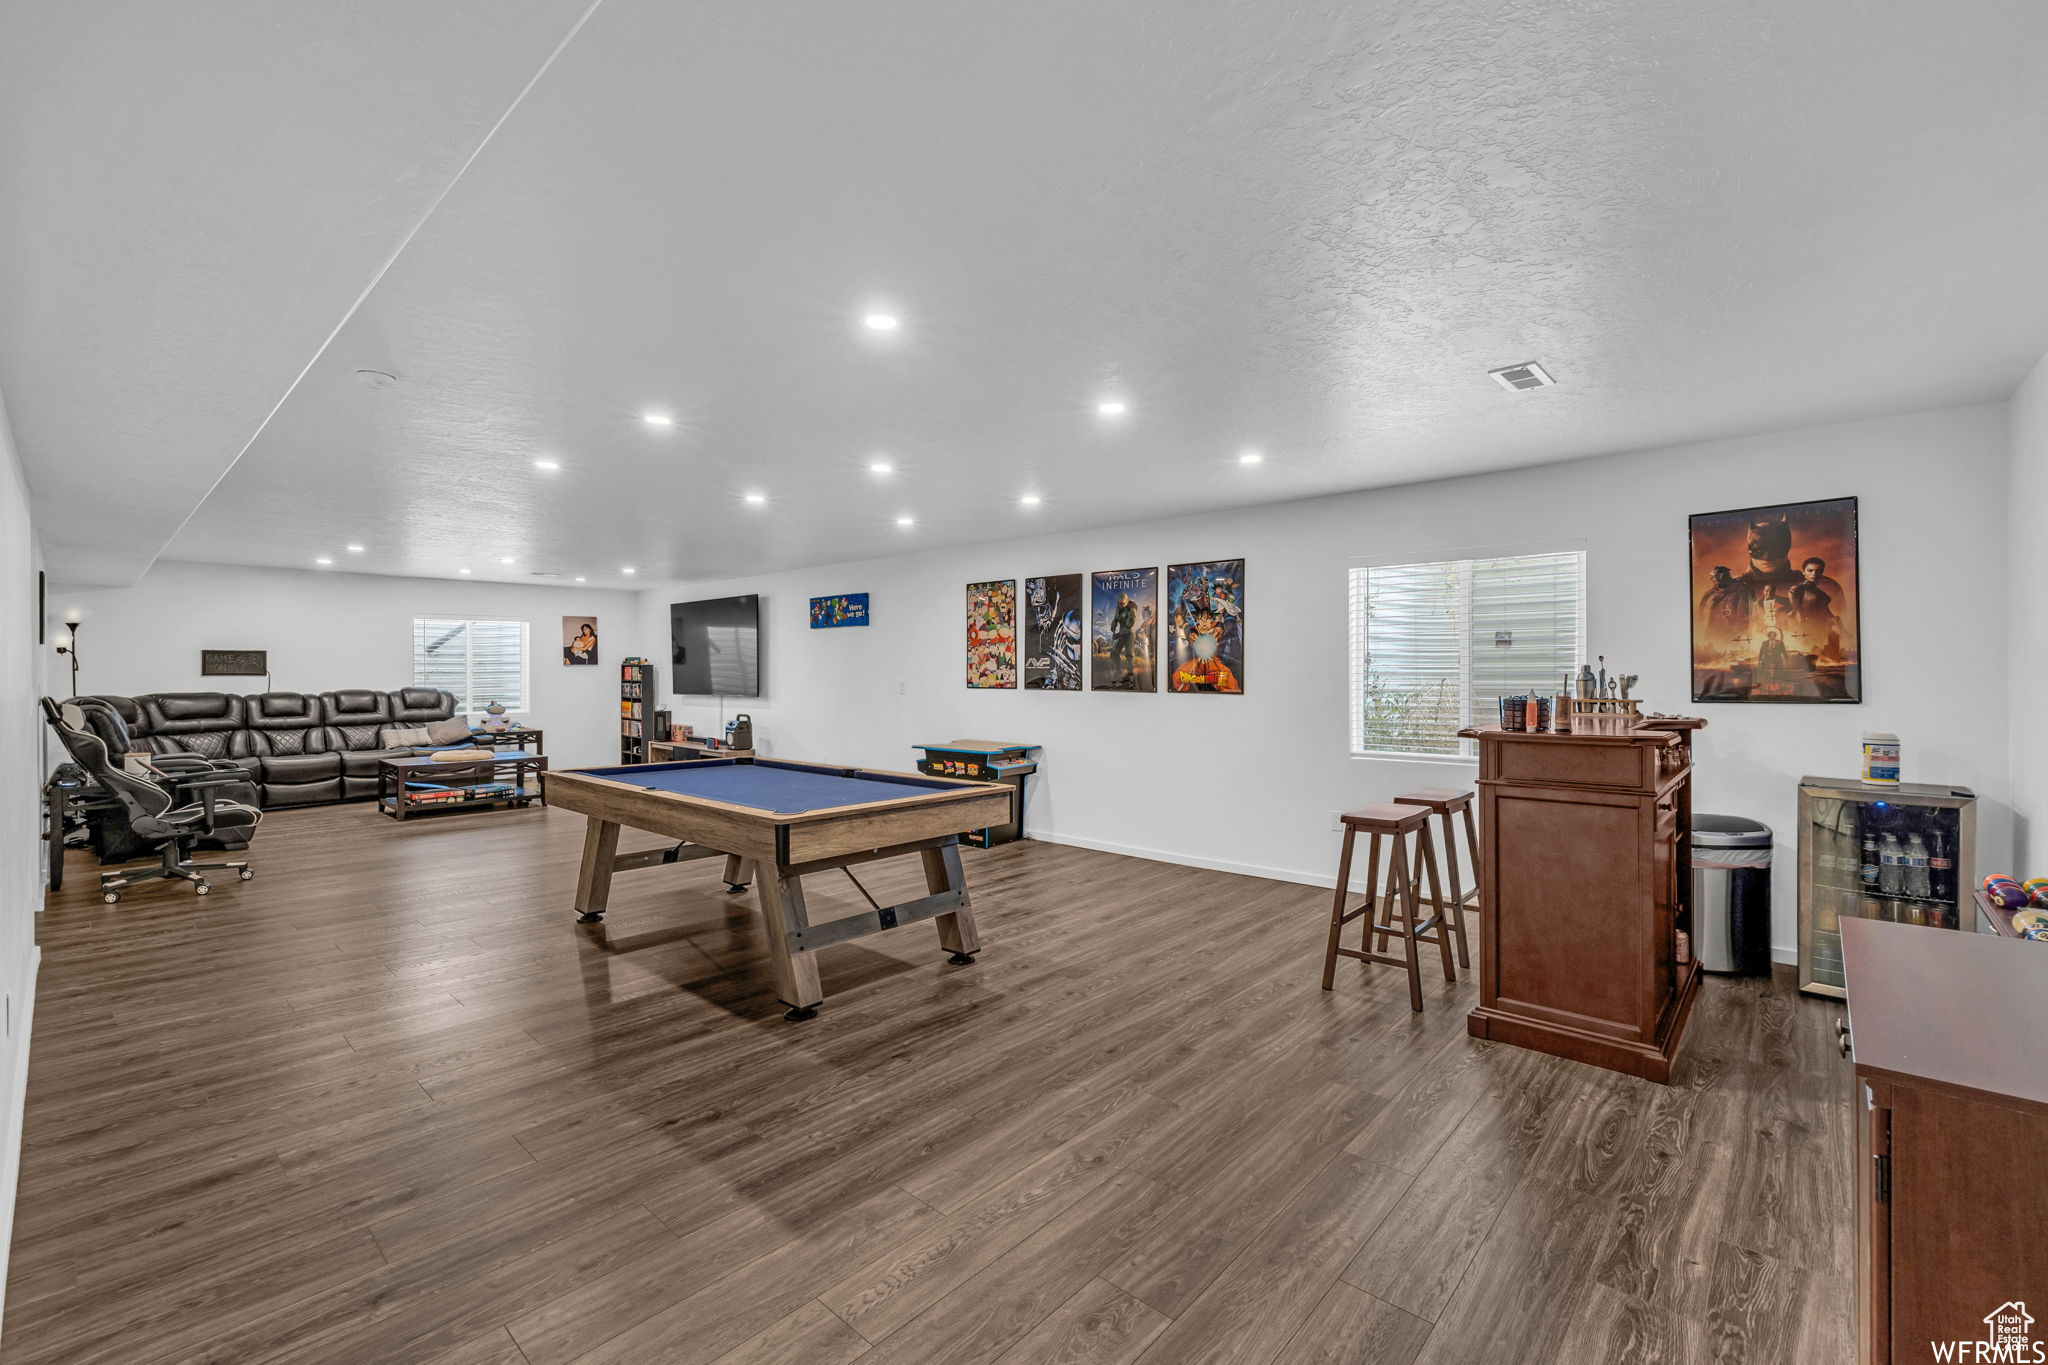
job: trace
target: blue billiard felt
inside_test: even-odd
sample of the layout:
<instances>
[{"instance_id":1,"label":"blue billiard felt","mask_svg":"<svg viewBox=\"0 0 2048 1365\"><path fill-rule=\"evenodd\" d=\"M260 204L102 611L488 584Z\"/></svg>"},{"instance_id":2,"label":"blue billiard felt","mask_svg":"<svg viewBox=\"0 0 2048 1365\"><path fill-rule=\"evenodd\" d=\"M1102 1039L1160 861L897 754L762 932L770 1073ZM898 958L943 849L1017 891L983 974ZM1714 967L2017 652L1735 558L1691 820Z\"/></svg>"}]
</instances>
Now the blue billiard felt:
<instances>
[{"instance_id":1,"label":"blue billiard felt","mask_svg":"<svg viewBox=\"0 0 2048 1365\"><path fill-rule=\"evenodd\" d=\"M699 760L664 764L648 764L577 770L583 773L654 791L672 792L782 814L796 814L898 798L924 791L946 790L953 784L871 773L847 778L837 769L815 765L775 763L771 761Z\"/></svg>"}]
</instances>

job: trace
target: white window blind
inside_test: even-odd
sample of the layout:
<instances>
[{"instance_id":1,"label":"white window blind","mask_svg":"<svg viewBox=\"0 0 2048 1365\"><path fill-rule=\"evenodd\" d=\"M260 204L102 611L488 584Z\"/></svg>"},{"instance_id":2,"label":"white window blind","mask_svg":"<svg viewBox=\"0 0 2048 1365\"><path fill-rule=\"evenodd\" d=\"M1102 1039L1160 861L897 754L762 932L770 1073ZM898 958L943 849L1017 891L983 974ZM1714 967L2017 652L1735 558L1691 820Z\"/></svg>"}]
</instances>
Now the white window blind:
<instances>
[{"instance_id":1,"label":"white window blind","mask_svg":"<svg viewBox=\"0 0 2048 1365\"><path fill-rule=\"evenodd\" d=\"M529 629L526 621L429 617L414 619L414 685L442 688L455 694L457 714L478 715L494 700L514 712L528 711L528 663Z\"/></svg>"},{"instance_id":2,"label":"white window blind","mask_svg":"<svg viewBox=\"0 0 2048 1365\"><path fill-rule=\"evenodd\" d=\"M1559 552L1353 568L1350 581L1351 751L1358 755L1472 756L1476 745L1457 737L1457 729L1498 720L1498 699L1509 695L1554 693L1585 658L1585 552Z\"/></svg>"}]
</instances>

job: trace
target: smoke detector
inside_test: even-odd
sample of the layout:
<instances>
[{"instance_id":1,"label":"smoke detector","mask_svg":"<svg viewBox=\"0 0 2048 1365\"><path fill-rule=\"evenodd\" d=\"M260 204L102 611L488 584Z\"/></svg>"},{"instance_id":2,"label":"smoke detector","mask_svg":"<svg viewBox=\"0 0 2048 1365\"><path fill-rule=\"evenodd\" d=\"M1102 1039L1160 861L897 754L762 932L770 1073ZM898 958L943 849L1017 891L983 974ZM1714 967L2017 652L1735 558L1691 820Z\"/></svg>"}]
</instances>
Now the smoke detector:
<instances>
[{"instance_id":1,"label":"smoke detector","mask_svg":"<svg viewBox=\"0 0 2048 1365\"><path fill-rule=\"evenodd\" d=\"M1511 392L1528 391L1554 385L1556 381L1535 361L1489 370L1489 375Z\"/></svg>"},{"instance_id":2,"label":"smoke detector","mask_svg":"<svg viewBox=\"0 0 2048 1365\"><path fill-rule=\"evenodd\" d=\"M397 384L399 378L394 373L372 368L356 368L353 375L363 387L375 390L389 389Z\"/></svg>"}]
</instances>

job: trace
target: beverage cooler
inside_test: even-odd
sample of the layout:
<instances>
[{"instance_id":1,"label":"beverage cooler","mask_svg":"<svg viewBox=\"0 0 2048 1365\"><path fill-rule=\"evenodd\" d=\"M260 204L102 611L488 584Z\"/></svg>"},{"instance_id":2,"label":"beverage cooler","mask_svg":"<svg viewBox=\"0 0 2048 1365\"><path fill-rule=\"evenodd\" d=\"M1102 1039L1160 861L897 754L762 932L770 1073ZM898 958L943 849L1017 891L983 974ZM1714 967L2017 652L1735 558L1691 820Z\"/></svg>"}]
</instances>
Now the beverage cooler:
<instances>
[{"instance_id":1,"label":"beverage cooler","mask_svg":"<svg viewBox=\"0 0 2048 1365\"><path fill-rule=\"evenodd\" d=\"M1948 930L1971 930L1976 797L1966 788L1919 784L1867 785L1855 779L1802 778L1799 794L1799 985L1806 992L1839 997L1845 994L1839 924L1846 918L1878 919Z\"/></svg>"}]
</instances>

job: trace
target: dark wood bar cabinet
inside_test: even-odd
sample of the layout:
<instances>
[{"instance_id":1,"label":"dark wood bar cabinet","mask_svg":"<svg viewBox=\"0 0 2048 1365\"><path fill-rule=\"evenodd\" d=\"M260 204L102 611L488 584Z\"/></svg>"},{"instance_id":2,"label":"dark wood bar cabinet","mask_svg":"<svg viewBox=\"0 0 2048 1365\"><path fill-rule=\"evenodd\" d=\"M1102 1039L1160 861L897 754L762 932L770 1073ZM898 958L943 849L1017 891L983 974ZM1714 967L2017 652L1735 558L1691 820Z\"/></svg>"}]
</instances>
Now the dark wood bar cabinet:
<instances>
[{"instance_id":1,"label":"dark wood bar cabinet","mask_svg":"<svg viewBox=\"0 0 2048 1365\"><path fill-rule=\"evenodd\" d=\"M1849 1005L1842 1046L1853 1055L1856 1086L1857 1301L1861 1359L1869 1365L1936 1360L2033 1360L2048 1332L2032 1325L2029 1308L2048 1318L2048 1186L2039 1157L2048 1147L2048 1071L2040 1045L2048 1033L2048 946L1981 934L1930 931L1915 925L1851 918L1840 924Z\"/></svg>"},{"instance_id":2,"label":"dark wood bar cabinet","mask_svg":"<svg viewBox=\"0 0 2048 1365\"><path fill-rule=\"evenodd\" d=\"M1479 741L1481 927L1480 1004L1467 1016L1470 1034L1666 1083L1699 984L1697 959L1680 953L1680 933L1690 934L1691 731L1705 726L1701 719L1660 716L1616 734L1510 732L1491 726L1460 732Z\"/></svg>"}]
</instances>

